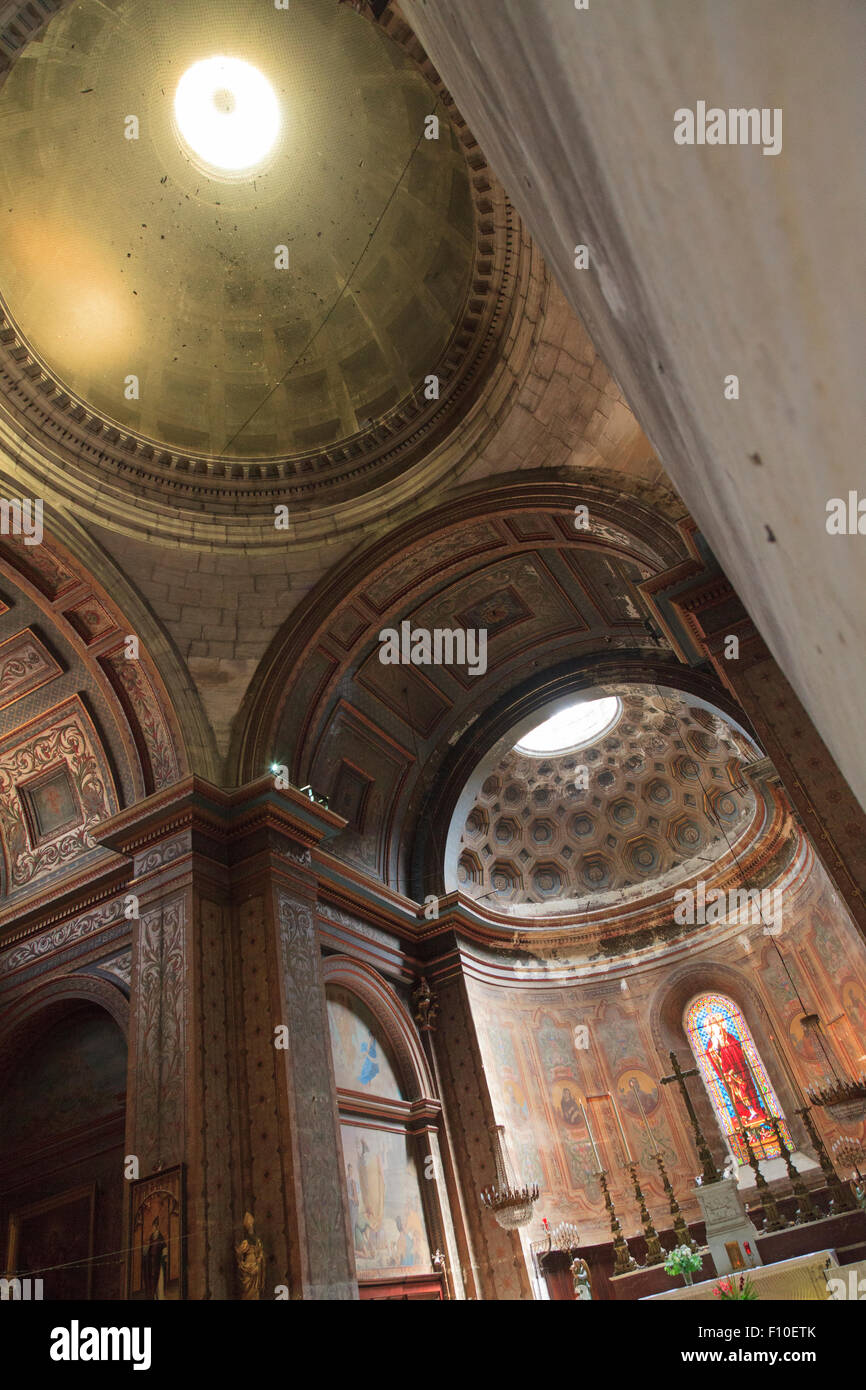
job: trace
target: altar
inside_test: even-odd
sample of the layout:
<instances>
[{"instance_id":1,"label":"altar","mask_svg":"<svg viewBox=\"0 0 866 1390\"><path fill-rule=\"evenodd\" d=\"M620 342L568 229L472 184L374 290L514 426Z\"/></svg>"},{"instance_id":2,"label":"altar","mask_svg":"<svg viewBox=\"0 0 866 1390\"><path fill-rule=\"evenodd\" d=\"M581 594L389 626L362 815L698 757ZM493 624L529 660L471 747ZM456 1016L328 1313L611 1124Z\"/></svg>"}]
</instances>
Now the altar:
<instances>
[{"instance_id":1,"label":"altar","mask_svg":"<svg viewBox=\"0 0 866 1390\"><path fill-rule=\"evenodd\" d=\"M838 1297L840 1289L858 1288L866 1270L866 1262L861 1261L854 1265L839 1266L834 1250L826 1249L772 1264L741 1271L726 1277L737 1278L742 1274L749 1275L760 1301L831 1301ZM643 1297L640 1301L674 1300L679 1301L717 1301L714 1291L719 1280L714 1278L687 1286Z\"/></svg>"}]
</instances>

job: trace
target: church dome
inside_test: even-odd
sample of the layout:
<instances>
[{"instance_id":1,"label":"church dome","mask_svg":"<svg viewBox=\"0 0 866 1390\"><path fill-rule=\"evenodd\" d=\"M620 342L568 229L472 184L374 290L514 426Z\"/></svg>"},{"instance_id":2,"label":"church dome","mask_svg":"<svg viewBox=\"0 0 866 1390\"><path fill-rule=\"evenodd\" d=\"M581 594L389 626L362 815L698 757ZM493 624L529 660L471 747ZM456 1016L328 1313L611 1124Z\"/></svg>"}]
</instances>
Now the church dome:
<instances>
[{"instance_id":1,"label":"church dome","mask_svg":"<svg viewBox=\"0 0 866 1390\"><path fill-rule=\"evenodd\" d=\"M397 43L334 0L307 0L286 10L267 4L241 11L234 0L178 4L175 0L75 0L18 56L0 92L0 355L6 352L5 388L31 394L30 423L61 410L90 434L89 468L115 466L136 486L145 475L171 474L175 498L200 486L200 505L216 506L220 488L235 482L339 477L345 490L371 450L421 436L441 408L424 383L438 374L443 397L458 377L464 352L478 347L465 313L478 247L476 208L463 146L436 90ZM237 121L239 146L222 169L213 123ZM235 65L208 86L207 63Z\"/></svg>"},{"instance_id":2,"label":"church dome","mask_svg":"<svg viewBox=\"0 0 866 1390\"><path fill-rule=\"evenodd\" d=\"M484 773L462 831L456 876L460 892L500 912L535 918L636 900L709 874L712 867L748 831L757 810L756 793L743 776L743 766L756 756L745 737L720 717L682 697L649 688L622 687L579 702L525 734ZM547 751L549 731L570 746Z\"/></svg>"}]
</instances>

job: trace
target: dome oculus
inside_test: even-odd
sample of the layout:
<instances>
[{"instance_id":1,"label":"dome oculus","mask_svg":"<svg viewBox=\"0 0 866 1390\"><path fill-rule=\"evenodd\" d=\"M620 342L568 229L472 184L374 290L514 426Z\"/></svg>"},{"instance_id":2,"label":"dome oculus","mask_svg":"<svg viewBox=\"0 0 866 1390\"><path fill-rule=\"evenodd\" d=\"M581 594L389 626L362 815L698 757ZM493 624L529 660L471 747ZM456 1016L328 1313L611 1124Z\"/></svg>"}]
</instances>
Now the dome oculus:
<instances>
[{"instance_id":1,"label":"dome oculus","mask_svg":"<svg viewBox=\"0 0 866 1390\"><path fill-rule=\"evenodd\" d=\"M529 732L515 746L515 751L538 756L564 753L595 740L610 728L619 716L621 705L618 697L613 696L577 703L557 713Z\"/></svg>"},{"instance_id":2,"label":"dome oculus","mask_svg":"<svg viewBox=\"0 0 866 1390\"><path fill-rule=\"evenodd\" d=\"M235 175L255 169L272 151L280 129L280 109L274 90L260 71L241 59L215 56L195 63L182 76L175 94L174 111L177 130L188 152L214 171Z\"/></svg>"}]
</instances>

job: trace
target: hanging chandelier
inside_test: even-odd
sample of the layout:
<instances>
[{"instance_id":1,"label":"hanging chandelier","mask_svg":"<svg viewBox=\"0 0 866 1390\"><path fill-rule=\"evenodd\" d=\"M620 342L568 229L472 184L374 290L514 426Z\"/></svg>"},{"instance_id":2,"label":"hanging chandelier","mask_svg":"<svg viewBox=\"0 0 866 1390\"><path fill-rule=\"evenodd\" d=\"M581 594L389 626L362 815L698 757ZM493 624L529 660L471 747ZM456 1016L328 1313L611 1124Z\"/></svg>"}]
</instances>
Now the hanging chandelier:
<instances>
[{"instance_id":1,"label":"hanging chandelier","mask_svg":"<svg viewBox=\"0 0 866 1390\"><path fill-rule=\"evenodd\" d=\"M825 1044L820 1016L814 1013L802 1017L801 1022L803 1029L811 1034L822 1050L831 1068L832 1075L825 1075L823 1085L806 1087L806 1096L811 1106L824 1107L837 1121L849 1123L862 1119L866 1113L866 1075L861 1073L859 1077L839 1075L833 1057Z\"/></svg>"},{"instance_id":2,"label":"hanging chandelier","mask_svg":"<svg viewBox=\"0 0 866 1390\"><path fill-rule=\"evenodd\" d=\"M843 1137L836 1140L832 1147L833 1160L837 1166L851 1168L858 1181L864 1180L861 1168L866 1169L866 1154L861 1143L857 1140L850 1137Z\"/></svg>"},{"instance_id":3,"label":"hanging chandelier","mask_svg":"<svg viewBox=\"0 0 866 1390\"><path fill-rule=\"evenodd\" d=\"M499 1225L506 1230L516 1229L528 1223L532 1216L535 1202L539 1199L539 1188L537 1184L519 1186L512 1183L507 1170L503 1144L504 1126L496 1125L491 1127L491 1132L494 1136L494 1148L496 1168L496 1186L483 1188L480 1194L481 1205L493 1213Z\"/></svg>"}]
</instances>

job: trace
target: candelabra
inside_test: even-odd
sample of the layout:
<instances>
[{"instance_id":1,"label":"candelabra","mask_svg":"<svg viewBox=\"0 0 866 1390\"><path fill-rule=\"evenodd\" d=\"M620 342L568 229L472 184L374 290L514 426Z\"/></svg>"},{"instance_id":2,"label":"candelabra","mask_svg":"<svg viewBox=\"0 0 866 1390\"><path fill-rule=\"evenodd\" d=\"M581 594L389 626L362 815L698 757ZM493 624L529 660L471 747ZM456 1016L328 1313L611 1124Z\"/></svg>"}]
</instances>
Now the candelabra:
<instances>
[{"instance_id":1,"label":"candelabra","mask_svg":"<svg viewBox=\"0 0 866 1390\"><path fill-rule=\"evenodd\" d=\"M765 1229L769 1232L777 1231L785 1228L788 1224L779 1211L768 1184L760 1170L760 1164L753 1150L751 1137L747 1130L741 1129L739 1133L744 1145L748 1160L754 1172L758 1193L765 1215Z\"/></svg>"},{"instance_id":2,"label":"candelabra","mask_svg":"<svg viewBox=\"0 0 866 1390\"><path fill-rule=\"evenodd\" d=\"M658 1234L654 1226L646 1205L645 1199L637 1175L635 1163L630 1163L628 1169L635 1191L635 1198L638 1204L646 1242L646 1265L652 1266L663 1262L666 1257L661 1247Z\"/></svg>"},{"instance_id":3,"label":"candelabra","mask_svg":"<svg viewBox=\"0 0 866 1390\"><path fill-rule=\"evenodd\" d=\"M531 1219L535 1203L539 1197L539 1189L537 1184L518 1186L512 1184L507 1171L503 1144L504 1126L498 1125L490 1127L495 1137L494 1147L496 1171L496 1185L482 1190L480 1194L481 1204L493 1213L499 1225L506 1230L512 1230L524 1225Z\"/></svg>"},{"instance_id":4,"label":"candelabra","mask_svg":"<svg viewBox=\"0 0 866 1390\"><path fill-rule=\"evenodd\" d=\"M860 1169L861 1164L866 1168L866 1154L861 1143L849 1137L845 1137L836 1140L833 1146L833 1155L836 1161L844 1167L850 1167L858 1182L862 1181L864 1176Z\"/></svg>"},{"instance_id":5,"label":"candelabra","mask_svg":"<svg viewBox=\"0 0 866 1390\"><path fill-rule=\"evenodd\" d=\"M613 1273L617 1275L631 1272L639 1267L630 1252L622 1232L608 1188L606 1171L600 1169L596 1174L601 1186L604 1197L605 1205L609 1215L615 1259Z\"/></svg>"},{"instance_id":6,"label":"candelabra","mask_svg":"<svg viewBox=\"0 0 866 1390\"><path fill-rule=\"evenodd\" d=\"M782 1134L779 1119L775 1116L771 1116L770 1122L784 1158L789 1179L793 1190L798 1201L798 1215L803 1223L819 1219L821 1214L815 1207L798 1171L791 1161L791 1152Z\"/></svg>"},{"instance_id":7,"label":"candelabra","mask_svg":"<svg viewBox=\"0 0 866 1390\"><path fill-rule=\"evenodd\" d=\"M549 1233L550 1249L566 1252L578 1249L580 1241L578 1229L574 1224L562 1222Z\"/></svg>"},{"instance_id":8,"label":"candelabra","mask_svg":"<svg viewBox=\"0 0 866 1390\"><path fill-rule=\"evenodd\" d=\"M811 1105L827 1108L836 1119L846 1123L861 1119L866 1111L866 1075L861 1074L858 1078L825 1077L825 1084L820 1087L811 1086L807 1088L806 1095Z\"/></svg>"},{"instance_id":9,"label":"candelabra","mask_svg":"<svg viewBox=\"0 0 866 1390\"><path fill-rule=\"evenodd\" d=\"M660 1173L664 1189L668 1197L670 1210L673 1221L673 1225L678 1244L687 1246L695 1250L699 1248L697 1243L692 1237L666 1172L661 1152L656 1152L654 1156Z\"/></svg>"},{"instance_id":10,"label":"candelabra","mask_svg":"<svg viewBox=\"0 0 866 1390\"><path fill-rule=\"evenodd\" d=\"M866 1075L854 1076L842 1076L837 1070L832 1047L826 1040L822 1030L820 1016L814 1013L803 1016L801 1020L804 1030L809 1032L824 1055L833 1075L825 1075L823 1085L807 1087L806 1095L810 1105L827 1108L836 1120L847 1123L861 1120L866 1112Z\"/></svg>"},{"instance_id":11,"label":"candelabra","mask_svg":"<svg viewBox=\"0 0 866 1390\"><path fill-rule=\"evenodd\" d=\"M857 1210L857 1204L847 1185L841 1181L809 1112L810 1107L806 1106L794 1112L802 1117L819 1160L833 1203L833 1210Z\"/></svg>"}]
</instances>

